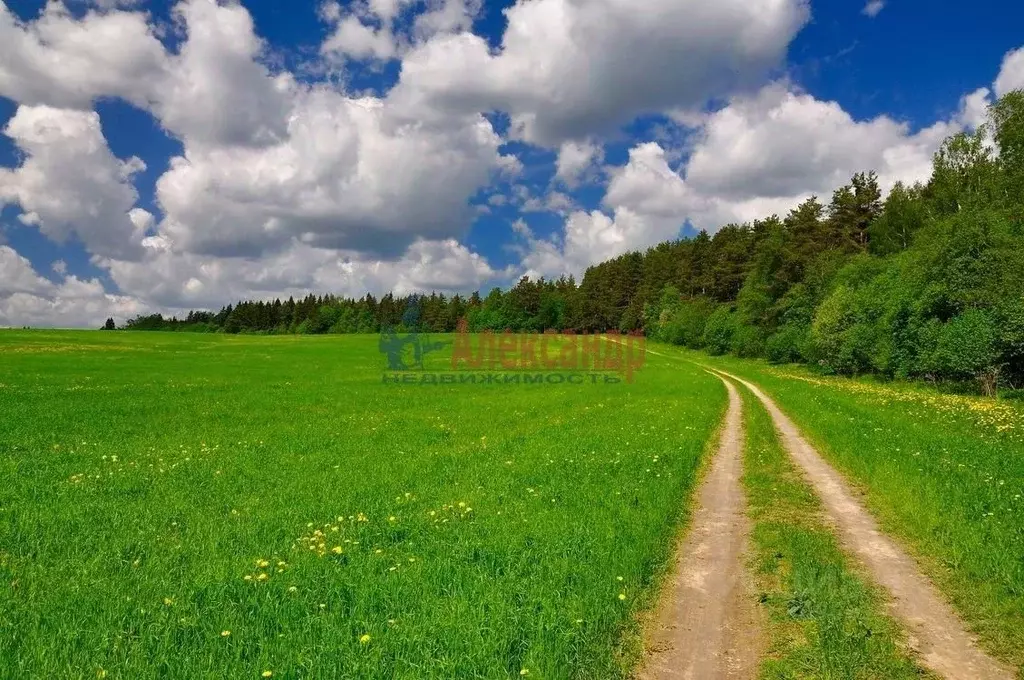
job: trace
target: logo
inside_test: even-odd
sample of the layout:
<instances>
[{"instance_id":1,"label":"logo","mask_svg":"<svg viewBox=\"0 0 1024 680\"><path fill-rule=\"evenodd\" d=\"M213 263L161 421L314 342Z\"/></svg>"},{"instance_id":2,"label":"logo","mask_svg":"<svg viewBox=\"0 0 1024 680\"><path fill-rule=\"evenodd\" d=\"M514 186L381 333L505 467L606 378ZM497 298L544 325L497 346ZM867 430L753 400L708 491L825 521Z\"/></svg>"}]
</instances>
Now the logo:
<instances>
[{"instance_id":1,"label":"logo","mask_svg":"<svg viewBox=\"0 0 1024 680\"><path fill-rule=\"evenodd\" d=\"M402 320L401 329L389 328L381 333L379 350L386 358L384 383L434 385L471 384L506 385L571 384L575 385L632 383L638 370L644 366L646 358L646 339L641 335L623 334L613 331L603 334L548 331L544 333L496 333L489 331L470 333L466 319L460 320L454 340L432 341L429 335L418 331L418 308L412 305ZM454 344L447 370L441 369L442 361L424 362L425 356Z\"/></svg>"},{"instance_id":2,"label":"logo","mask_svg":"<svg viewBox=\"0 0 1024 680\"><path fill-rule=\"evenodd\" d=\"M438 351L449 345L450 341L432 342L428 334L419 332L420 311L418 300L414 299L403 315L401 327L408 330L399 331L392 327L383 328L379 342L379 351L386 356L388 371L424 371L424 358L428 353Z\"/></svg>"},{"instance_id":3,"label":"logo","mask_svg":"<svg viewBox=\"0 0 1024 680\"><path fill-rule=\"evenodd\" d=\"M379 351L386 356L388 370L395 371L424 371L424 358L428 353L441 350L451 342L431 342L429 336L415 331L400 333L391 328L382 332L379 342Z\"/></svg>"}]
</instances>

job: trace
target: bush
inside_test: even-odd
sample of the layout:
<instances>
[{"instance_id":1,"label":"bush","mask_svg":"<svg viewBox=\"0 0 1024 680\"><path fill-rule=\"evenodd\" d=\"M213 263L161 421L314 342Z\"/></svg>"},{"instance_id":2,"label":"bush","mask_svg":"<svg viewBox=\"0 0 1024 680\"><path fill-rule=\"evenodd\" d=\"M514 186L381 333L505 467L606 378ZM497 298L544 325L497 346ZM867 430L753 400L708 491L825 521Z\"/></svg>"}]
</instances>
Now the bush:
<instances>
[{"instance_id":1,"label":"bush","mask_svg":"<svg viewBox=\"0 0 1024 680\"><path fill-rule=\"evenodd\" d=\"M765 354L769 362L775 364L796 363L807 359L805 351L809 336L809 326L799 325L787 325L768 338L765 348Z\"/></svg>"},{"instance_id":2,"label":"bush","mask_svg":"<svg viewBox=\"0 0 1024 680\"><path fill-rule=\"evenodd\" d=\"M942 326L938 336L936 347L930 359L930 368L940 376L957 380L976 378L995 370L998 355L996 348L997 331L989 314L982 310L973 309L966 311Z\"/></svg>"},{"instance_id":3,"label":"bush","mask_svg":"<svg viewBox=\"0 0 1024 680\"><path fill-rule=\"evenodd\" d=\"M670 343L696 349L703 347L704 343L704 335L707 322L715 309L714 303L706 299L696 299L681 303L674 311L663 327L662 333L664 340Z\"/></svg>"},{"instance_id":4,"label":"bush","mask_svg":"<svg viewBox=\"0 0 1024 680\"><path fill-rule=\"evenodd\" d=\"M713 355L722 355L731 350L735 326L734 312L727 306L721 306L710 315L705 326L703 341L708 352Z\"/></svg>"},{"instance_id":5,"label":"bush","mask_svg":"<svg viewBox=\"0 0 1024 680\"><path fill-rule=\"evenodd\" d=\"M764 338L761 330L754 326L740 323L736 323L732 337L732 351L736 356L744 358L750 358L759 357L764 355L765 345Z\"/></svg>"}]
</instances>

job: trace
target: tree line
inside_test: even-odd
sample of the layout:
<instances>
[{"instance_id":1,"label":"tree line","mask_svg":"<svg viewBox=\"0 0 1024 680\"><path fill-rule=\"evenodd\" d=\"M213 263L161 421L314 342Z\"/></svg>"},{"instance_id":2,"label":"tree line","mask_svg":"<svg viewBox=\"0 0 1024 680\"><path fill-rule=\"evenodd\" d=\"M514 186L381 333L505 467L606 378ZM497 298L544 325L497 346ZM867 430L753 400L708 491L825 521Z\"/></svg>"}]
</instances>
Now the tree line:
<instances>
[{"instance_id":1,"label":"tree line","mask_svg":"<svg viewBox=\"0 0 1024 680\"><path fill-rule=\"evenodd\" d=\"M986 394L1000 386L1018 387L1024 374L1024 90L1005 95L990 108L988 122L973 132L961 132L945 140L935 155L930 180L910 186L899 183L883 198L875 172L858 173L825 203L813 196L784 216L772 215L748 224L727 224L714 233L662 243L643 252L632 252L588 268L579 284L571 276L553 280L524 278L508 290L466 296L422 295L351 298L309 295L301 300L245 301L214 312L193 311L184 319L144 316L127 321L126 329L241 333L377 333L384 329L452 332L463 317L471 331L611 330L642 331L650 338L719 354L766 358L775 363L804 362L826 372L935 380L975 381Z\"/></svg>"}]
</instances>

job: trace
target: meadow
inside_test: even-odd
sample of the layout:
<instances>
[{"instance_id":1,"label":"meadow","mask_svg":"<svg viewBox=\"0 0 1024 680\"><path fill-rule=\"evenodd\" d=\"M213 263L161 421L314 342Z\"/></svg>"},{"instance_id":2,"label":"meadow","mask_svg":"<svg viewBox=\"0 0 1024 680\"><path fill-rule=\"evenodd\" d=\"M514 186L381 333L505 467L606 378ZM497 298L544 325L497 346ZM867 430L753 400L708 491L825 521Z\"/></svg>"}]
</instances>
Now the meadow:
<instances>
[{"instance_id":1,"label":"meadow","mask_svg":"<svg viewBox=\"0 0 1024 680\"><path fill-rule=\"evenodd\" d=\"M0 331L0 630L0 676L15 678L263 678L612 678L628 676L640 653L640 632L680 528L702 459L725 408L725 391L717 379L692 366L651 356L632 384L446 385L384 384L377 336L274 337L154 333Z\"/></svg>"}]
</instances>

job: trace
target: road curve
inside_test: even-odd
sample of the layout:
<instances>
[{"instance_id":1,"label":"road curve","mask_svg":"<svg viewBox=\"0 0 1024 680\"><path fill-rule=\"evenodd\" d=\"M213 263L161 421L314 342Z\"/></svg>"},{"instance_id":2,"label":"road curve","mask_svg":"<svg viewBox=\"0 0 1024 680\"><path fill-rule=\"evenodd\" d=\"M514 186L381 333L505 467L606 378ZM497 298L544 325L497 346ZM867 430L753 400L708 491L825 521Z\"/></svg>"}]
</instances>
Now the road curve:
<instances>
[{"instance_id":1,"label":"road curve","mask_svg":"<svg viewBox=\"0 0 1024 680\"><path fill-rule=\"evenodd\" d=\"M890 605L893 615L906 625L910 646L918 652L922 664L944 678L951 680L1013 680L1015 675L1010 669L981 650L962 622L932 583L922 574L908 554L880 530L873 518L851 492L846 482L801 435L797 427L766 394L749 382L714 368L717 373L742 383L761 401L769 412L788 452L802 470L820 497L830 519L839 529L844 544L867 568L874 580L888 590L892 598Z\"/></svg>"}]
</instances>

